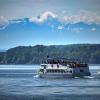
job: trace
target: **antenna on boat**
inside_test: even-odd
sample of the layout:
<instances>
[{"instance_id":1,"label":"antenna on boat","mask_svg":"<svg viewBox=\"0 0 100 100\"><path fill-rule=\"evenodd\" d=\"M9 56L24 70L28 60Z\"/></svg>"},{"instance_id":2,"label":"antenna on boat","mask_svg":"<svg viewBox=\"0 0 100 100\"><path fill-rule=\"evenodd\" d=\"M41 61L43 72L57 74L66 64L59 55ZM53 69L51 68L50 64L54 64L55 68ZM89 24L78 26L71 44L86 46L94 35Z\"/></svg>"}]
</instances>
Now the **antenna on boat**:
<instances>
[{"instance_id":1,"label":"antenna on boat","mask_svg":"<svg viewBox=\"0 0 100 100\"><path fill-rule=\"evenodd\" d=\"M48 56L47 54L46 59L46 63L48 63L49 54Z\"/></svg>"},{"instance_id":2,"label":"antenna on boat","mask_svg":"<svg viewBox=\"0 0 100 100\"><path fill-rule=\"evenodd\" d=\"M47 60L49 57L49 55L47 55Z\"/></svg>"}]
</instances>

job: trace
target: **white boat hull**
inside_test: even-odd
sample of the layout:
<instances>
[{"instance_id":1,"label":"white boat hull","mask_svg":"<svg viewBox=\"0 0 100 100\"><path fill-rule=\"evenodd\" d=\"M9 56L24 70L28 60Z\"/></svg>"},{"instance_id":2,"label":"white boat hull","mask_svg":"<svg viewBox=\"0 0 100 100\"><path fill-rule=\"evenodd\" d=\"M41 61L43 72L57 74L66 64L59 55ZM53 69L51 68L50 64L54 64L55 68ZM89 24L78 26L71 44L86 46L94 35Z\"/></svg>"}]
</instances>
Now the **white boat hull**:
<instances>
[{"instance_id":1,"label":"white boat hull","mask_svg":"<svg viewBox=\"0 0 100 100\"><path fill-rule=\"evenodd\" d=\"M39 77L42 78L72 78L74 76L72 74L68 73L63 73L65 74L59 73L45 73L43 74L39 74Z\"/></svg>"},{"instance_id":2,"label":"white boat hull","mask_svg":"<svg viewBox=\"0 0 100 100\"><path fill-rule=\"evenodd\" d=\"M100 72L98 72L99 77L100 76Z\"/></svg>"}]
</instances>

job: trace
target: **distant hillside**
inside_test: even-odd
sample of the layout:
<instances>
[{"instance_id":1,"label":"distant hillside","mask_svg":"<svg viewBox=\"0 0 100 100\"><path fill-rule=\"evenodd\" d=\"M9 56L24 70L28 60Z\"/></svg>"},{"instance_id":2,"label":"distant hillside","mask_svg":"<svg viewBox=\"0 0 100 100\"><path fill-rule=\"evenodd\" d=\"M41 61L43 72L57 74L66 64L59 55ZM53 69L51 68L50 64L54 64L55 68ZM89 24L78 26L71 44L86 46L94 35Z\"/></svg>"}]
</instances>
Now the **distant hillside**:
<instances>
[{"instance_id":1,"label":"distant hillside","mask_svg":"<svg viewBox=\"0 0 100 100\"><path fill-rule=\"evenodd\" d=\"M7 50L1 49L0 48L0 52L5 52Z\"/></svg>"},{"instance_id":2,"label":"distant hillside","mask_svg":"<svg viewBox=\"0 0 100 100\"><path fill-rule=\"evenodd\" d=\"M48 54L51 57L64 57L70 59L75 60L86 63L96 64L100 64L100 44L76 44L74 45L56 45L46 46L42 45L30 46L21 46L13 48L10 49L5 52L0 52L0 64L39 64L43 58L45 58Z\"/></svg>"}]
</instances>

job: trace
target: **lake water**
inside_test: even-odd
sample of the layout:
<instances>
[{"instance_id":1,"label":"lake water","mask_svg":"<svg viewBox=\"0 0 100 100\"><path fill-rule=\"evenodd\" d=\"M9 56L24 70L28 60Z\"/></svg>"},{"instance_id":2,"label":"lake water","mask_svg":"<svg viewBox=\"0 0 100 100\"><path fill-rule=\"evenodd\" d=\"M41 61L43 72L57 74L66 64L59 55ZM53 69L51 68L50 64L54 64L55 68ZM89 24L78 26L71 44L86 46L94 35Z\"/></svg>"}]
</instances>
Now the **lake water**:
<instances>
[{"instance_id":1,"label":"lake water","mask_svg":"<svg viewBox=\"0 0 100 100\"><path fill-rule=\"evenodd\" d=\"M91 65L90 67L91 75L92 73L91 77L85 78L80 78L62 79L43 79L36 77L39 66L35 65L0 65L0 100L81 100L100 100L100 78L97 73L100 69L100 65Z\"/></svg>"}]
</instances>

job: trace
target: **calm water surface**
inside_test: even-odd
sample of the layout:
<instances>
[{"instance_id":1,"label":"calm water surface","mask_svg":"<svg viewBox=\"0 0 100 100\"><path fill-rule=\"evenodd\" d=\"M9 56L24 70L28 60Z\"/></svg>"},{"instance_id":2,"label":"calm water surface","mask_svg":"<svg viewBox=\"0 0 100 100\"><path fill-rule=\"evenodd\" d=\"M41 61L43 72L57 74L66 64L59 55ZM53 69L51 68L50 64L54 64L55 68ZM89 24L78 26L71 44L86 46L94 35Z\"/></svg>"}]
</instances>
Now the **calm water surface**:
<instances>
[{"instance_id":1,"label":"calm water surface","mask_svg":"<svg viewBox=\"0 0 100 100\"><path fill-rule=\"evenodd\" d=\"M100 100L100 78L97 74L97 73L100 69L100 65L91 65L90 67L91 75L92 73L91 77L84 78L80 78L62 79L42 79L37 77L37 71L39 67L40 66L34 65L0 65L0 100L81 100Z\"/></svg>"}]
</instances>

